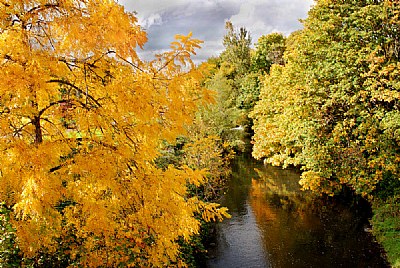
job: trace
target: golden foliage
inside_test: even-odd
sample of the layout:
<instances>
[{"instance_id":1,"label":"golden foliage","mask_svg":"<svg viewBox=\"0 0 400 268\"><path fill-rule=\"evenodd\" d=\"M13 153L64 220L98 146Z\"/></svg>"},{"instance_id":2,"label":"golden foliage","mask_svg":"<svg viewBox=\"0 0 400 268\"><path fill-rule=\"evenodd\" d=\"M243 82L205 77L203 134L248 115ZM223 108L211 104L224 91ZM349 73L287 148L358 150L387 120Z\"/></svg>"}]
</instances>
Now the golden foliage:
<instances>
[{"instance_id":1,"label":"golden foliage","mask_svg":"<svg viewBox=\"0 0 400 268\"><path fill-rule=\"evenodd\" d=\"M203 191L202 193L204 200L215 200L219 199L225 186L227 177L230 175L231 169L228 167L230 162L234 156L234 153L231 149L229 143L222 143L221 139L213 135L208 136L204 135L204 136L197 137L192 141L184 146L185 157L183 162L191 168L198 170L202 170L206 173L203 181L188 181L197 187L203 186Z\"/></svg>"},{"instance_id":2,"label":"golden foliage","mask_svg":"<svg viewBox=\"0 0 400 268\"><path fill-rule=\"evenodd\" d=\"M144 46L146 34L137 23L136 17L114 1L50 0L20 1L3 1L0 5L0 148L0 200L13 210L13 224L17 231L18 243L26 257L33 257L41 252L54 253L57 249L59 240L64 242L71 258L81 265L92 267L125 265L156 266L177 263L179 247L176 240L180 237L188 238L199 231L199 223L193 214L203 210L205 220L221 218L226 212L214 204L208 204L187 196L187 180L200 185L204 180L202 171L169 167L165 170L157 169L154 163L161 139L171 140L184 131L184 126L190 123L197 106L197 100L208 94L198 82L203 70L195 69L190 57L201 42L188 36L178 36L170 51L158 56L156 60L149 62L140 61L135 48Z\"/></svg>"}]
</instances>

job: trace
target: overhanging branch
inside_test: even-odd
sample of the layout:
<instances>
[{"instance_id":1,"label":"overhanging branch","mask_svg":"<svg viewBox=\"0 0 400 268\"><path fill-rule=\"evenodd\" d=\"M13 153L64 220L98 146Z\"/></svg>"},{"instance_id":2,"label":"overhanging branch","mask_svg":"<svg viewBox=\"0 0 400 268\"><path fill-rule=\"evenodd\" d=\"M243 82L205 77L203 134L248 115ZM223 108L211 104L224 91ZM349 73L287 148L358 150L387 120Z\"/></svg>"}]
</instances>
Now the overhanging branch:
<instances>
[{"instance_id":1,"label":"overhanging branch","mask_svg":"<svg viewBox=\"0 0 400 268\"><path fill-rule=\"evenodd\" d=\"M81 89L77 86L73 84L68 81L60 79L52 79L46 82L49 83L56 83L65 85L69 86L73 88L83 95L86 95L86 92ZM98 107L99 107L103 106L94 98L89 94L87 94L87 97L93 101Z\"/></svg>"}]
</instances>

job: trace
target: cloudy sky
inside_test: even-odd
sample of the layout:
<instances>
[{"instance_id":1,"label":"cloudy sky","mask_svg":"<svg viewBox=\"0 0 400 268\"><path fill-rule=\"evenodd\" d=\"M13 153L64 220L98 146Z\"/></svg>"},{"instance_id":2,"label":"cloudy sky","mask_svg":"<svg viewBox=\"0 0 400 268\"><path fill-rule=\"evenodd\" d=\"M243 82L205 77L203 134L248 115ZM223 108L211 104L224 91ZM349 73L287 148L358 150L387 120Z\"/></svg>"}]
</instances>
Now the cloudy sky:
<instances>
[{"instance_id":1,"label":"cloudy sky","mask_svg":"<svg viewBox=\"0 0 400 268\"><path fill-rule=\"evenodd\" d=\"M260 36L274 32L281 32L286 35L302 27L299 19L305 18L314 0L249 0L245 1L241 0L120 0L119 2L125 6L128 11L136 11L139 22L145 29L148 35L149 40L145 47L145 51L140 53L147 59L152 58L151 55L167 50L170 44L174 39L175 34L187 34L193 31L193 37L204 41L202 49L197 52L196 61L201 61L206 59L211 56L217 56L223 50L222 39L225 32L225 21L230 20L235 27L245 27L250 33L254 44Z\"/></svg>"}]
</instances>

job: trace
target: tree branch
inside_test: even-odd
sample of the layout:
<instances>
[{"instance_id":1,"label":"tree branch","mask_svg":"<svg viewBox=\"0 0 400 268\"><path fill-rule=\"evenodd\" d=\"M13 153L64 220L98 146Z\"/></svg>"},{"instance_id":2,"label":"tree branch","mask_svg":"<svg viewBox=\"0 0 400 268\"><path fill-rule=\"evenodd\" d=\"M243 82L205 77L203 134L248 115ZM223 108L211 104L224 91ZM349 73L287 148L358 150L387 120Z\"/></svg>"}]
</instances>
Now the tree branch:
<instances>
[{"instance_id":1,"label":"tree branch","mask_svg":"<svg viewBox=\"0 0 400 268\"><path fill-rule=\"evenodd\" d=\"M68 81L67 81L60 79L52 79L46 82L49 83L57 83L69 86L73 88L79 92L80 93L84 95L86 95L86 93L78 87L77 86L73 84ZM102 107L102 105L95 99L89 94L87 95L98 107Z\"/></svg>"},{"instance_id":2,"label":"tree branch","mask_svg":"<svg viewBox=\"0 0 400 268\"><path fill-rule=\"evenodd\" d=\"M61 100L53 102L52 102L47 106L39 111L38 115L39 117L47 110L53 106L57 104L67 103L70 101L68 100Z\"/></svg>"},{"instance_id":3,"label":"tree branch","mask_svg":"<svg viewBox=\"0 0 400 268\"><path fill-rule=\"evenodd\" d=\"M136 69L144 73L145 71L136 65L126 59L122 57L117 54L116 53L116 57L124 62L128 64L135 69Z\"/></svg>"},{"instance_id":4,"label":"tree branch","mask_svg":"<svg viewBox=\"0 0 400 268\"><path fill-rule=\"evenodd\" d=\"M42 10L48 9L52 9L53 8L58 10L59 6L60 8L59 4L46 4L42 5L39 5L32 8L25 13L29 13L27 14L31 13L40 12Z\"/></svg>"}]
</instances>

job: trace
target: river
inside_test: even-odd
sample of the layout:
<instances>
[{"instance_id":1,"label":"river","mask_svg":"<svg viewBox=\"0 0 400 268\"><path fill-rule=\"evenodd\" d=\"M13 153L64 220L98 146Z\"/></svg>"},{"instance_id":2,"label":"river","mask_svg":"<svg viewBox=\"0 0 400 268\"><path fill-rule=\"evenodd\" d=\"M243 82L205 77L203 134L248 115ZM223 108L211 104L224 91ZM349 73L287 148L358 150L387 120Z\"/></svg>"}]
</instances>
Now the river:
<instances>
[{"instance_id":1,"label":"river","mask_svg":"<svg viewBox=\"0 0 400 268\"><path fill-rule=\"evenodd\" d=\"M389 267L382 255L382 250L369 232L368 218L368 210L361 204L350 205L344 201L333 199L328 200L315 199L311 194L301 191L298 183L299 179L299 172L295 170L283 170L276 167L266 166L248 157L242 156L236 158L233 168L233 174L221 204L228 208L232 217L217 225L214 240L208 249L209 254L208 267L236 268L269 267L277 268L300 267L363 267Z\"/></svg>"}]
</instances>

